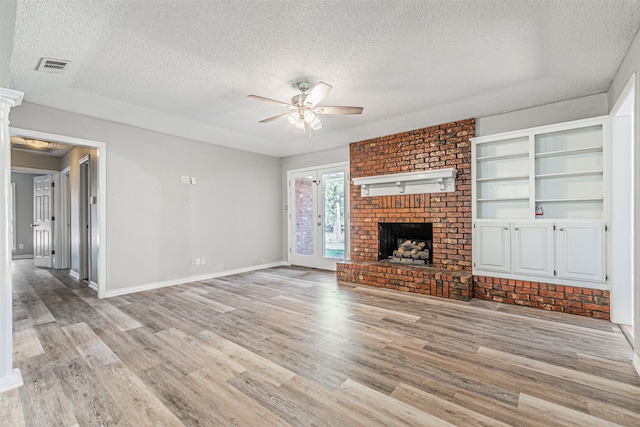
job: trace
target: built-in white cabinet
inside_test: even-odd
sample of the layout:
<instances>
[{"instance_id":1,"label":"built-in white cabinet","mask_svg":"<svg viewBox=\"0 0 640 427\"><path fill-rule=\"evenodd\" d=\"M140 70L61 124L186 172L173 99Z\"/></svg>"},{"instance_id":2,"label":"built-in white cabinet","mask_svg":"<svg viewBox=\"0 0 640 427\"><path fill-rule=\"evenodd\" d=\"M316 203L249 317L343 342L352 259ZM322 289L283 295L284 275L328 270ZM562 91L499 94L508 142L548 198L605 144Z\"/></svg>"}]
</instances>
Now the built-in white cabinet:
<instances>
[{"instance_id":1,"label":"built-in white cabinet","mask_svg":"<svg viewBox=\"0 0 640 427\"><path fill-rule=\"evenodd\" d=\"M514 274L529 275L543 277L554 277L554 225L551 223L544 223L518 222L513 224L514 266L513 270Z\"/></svg>"},{"instance_id":2,"label":"built-in white cabinet","mask_svg":"<svg viewBox=\"0 0 640 427\"><path fill-rule=\"evenodd\" d=\"M558 270L557 274L559 278L595 282L601 282L605 280L604 267L604 243L605 229L604 224L592 223L566 223L558 225Z\"/></svg>"},{"instance_id":3,"label":"built-in white cabinet","mask_svg":"<svg viewBox=\"0 0 640 427\"><path fill-rule=\"evenodd\" d=\"M561 283L565 281L578 287L582 281L601 283L606 281L605 262L605 226L608 216L607 198L608 172L605 167L608 163L609 117L600 117L472 139L473 254L474 270L479 274L493 272L498 277L518 278Z\"/></svg>"},{"instance_id":4,"label":"built-in white cabinet","mask_svg":"<svg viewBox=\"0 0 640 427\"><path fill-rule=\"evenodd\" d=\"M510 273L511 255L510 242L511 240L510 235L511 225L507 222L487 222L485 223L476 224L475 235L478 237L473 239L474 248L474 262L477 268L484 271Z\"/></svg>"}]
</instances>

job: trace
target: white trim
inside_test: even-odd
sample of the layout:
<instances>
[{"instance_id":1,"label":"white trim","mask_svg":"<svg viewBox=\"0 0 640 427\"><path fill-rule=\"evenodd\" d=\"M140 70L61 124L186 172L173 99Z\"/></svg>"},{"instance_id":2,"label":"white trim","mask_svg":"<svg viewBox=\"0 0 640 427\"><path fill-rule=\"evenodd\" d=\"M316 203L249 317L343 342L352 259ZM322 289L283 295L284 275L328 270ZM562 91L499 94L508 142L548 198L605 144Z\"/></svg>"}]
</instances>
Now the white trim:
<instances>
[{"instance_id":1,"label":"white trim","mask_svg":"<svg viewBox=\"0 0 640 427\"><path fill-rule=\"evenodd\" d=\"M70 251L70 228L66 225L70 223L70 167L65 167L60 173L58 197L59 197L58 203L60 220L58 222L59 230L58 234L59 238L59 245L57 249L60 255L56 257L56 268L66 269L70 268Z\"/></svg>"},{"instance_id":2,"label":"white trim","mask_svg":"<svg viewBox=\"0 0 640 427\"><path fill-rule=\"evenodd\" d=\"M349 167L351 162L347 161L342 161L344 162L339 162L327 164L310 166L301 168L287 170L287 174L292 173L303 172L311 170L322 169L332 168L336 167L340 167L344 166Z\"/></svg>"},{"instance_id":3,"label":"white trim","mask_svg":"<svg viewBox=\"0 0 640 427\"><path fill-rule=\"evenodd\" d=\"M88 284L89 288L90 288L97 292L98 290L98 284L93 281L89 281Z\"/></svg>"},{"instance_id":4,"label":"white trim","mask_svg":"<svg viewBox=\"0 0 640 427\"><path fill-rule=\"evenodd\" d=\"M134 293L156 289L171 286L206 280L237 274L276 267L289 265L283 261L279 261L273 263L265 264L230 270L226 270L214 273L194 276L190 276L183 278L160 282L151 283L134 287L116 290L107 292L99 298L106 298Z\"/></svg>"},{"instance_id":5,"label":"white trim","mask_svg":"<svg viewBox=\"0 0 640 427\"><path fill-rule=\"evenodd\" d=\"M29 259L33 259L35 255L31 254L23 254L21 255L12 255L12 260Z\"/></svg>"},{"instance_id":6,"label":"white trim","mask_svg":"<svg viewBox=\"0 0 640 427\"><path fill-rule=\"evenodd\" d=\"M16 200L15 196L16 190L16 183L11 181L11 208L10 212L11 216L10 219L11 225L12 243L11 241L12 248L12 252L15 252L17 248L17 242L16 209Z\"/></svg>"},{"instance_id":7,"label":"white trim","mask_svg":"<svg viewBox=\"0 0 640 427\"><path fill-rule=\"evenodd\" d=\"M636 73L633 73L630 77L624 88L617 99L614 105L610 111L610 116L613 117L618 115L619 111L622 107L626 101L631 92L635 90Z\"/></svg>"},{"instance_id":8,"label":"white trim","mask_svg":"<svg viewBox=\"0 0 640 427\"><path fill-rule=\"evenodd\" d=\"M7 103L12 107L19 106L22 102L24 94L23 92L18 91L2 87L0 87L0 98Z\"/></svg>"},{"instance_id":9,"label":"white trim","mask_svg":"<svg viewBox=\"0 0 640 427\"><path fill-rule=\"evenodd\" d=\"M473 137L469 140L476 144L481 144L487 142L494 142L505 139L509 139L519 137L529 136L530 134L547 133L571 129L578 127L595 125L608 121L610 117L609 115L604 115L590 118L548 125L539 126L535 127L495 134L477 137Z\"/></svg>"},{"instance_id":10,"label":"white trim","mask_svg":"<svg viewBox=\"0 0 640 427\"><path fill-rule=\"evenodd\" d=\"M13 369L9 375L3 378L0 378L0 394L5 392L22 386L23 384L23 380L19 369Z\"/></svg>"},{"instance_id":11,"label":"white trim","mask_svg":"<svg viewBox=\"0 0 640 427\"><path fill-rule=\"evenodd\" d=\"M74 270L70 269L68 273L70 277L74 278L72 279L80 280L80 278L79 273Z\"/></svg>"},{"instance_id":12,"label":"white trim","mask_svg":"<svg viewBox=\"0 0 640 427\"><path fill-rule=\"evenodd\" d=\"M38 139L42 139L54 142L59 142L72 145L97 148L98 150L97 158L98 162L98 187L97 194L99 233L100 247L98 251L98 297L101 298L106 294L107 286L107 223L106 217L107 207L107 178L106 174L107 168L107 144L104 142L61 135L19 128L9 128L11 134Z\"/></svg>"},{"instance_id":13,"label":"white trim","mask_svg":"<svg viewBox=\"0 0 640 427\"><path fill-rule=\"evenodd\" d=\"M635 369L639 376L640 376L640 356L636 353L634 353L633 361L632 363Z\"/></svg>"}]
</instances>

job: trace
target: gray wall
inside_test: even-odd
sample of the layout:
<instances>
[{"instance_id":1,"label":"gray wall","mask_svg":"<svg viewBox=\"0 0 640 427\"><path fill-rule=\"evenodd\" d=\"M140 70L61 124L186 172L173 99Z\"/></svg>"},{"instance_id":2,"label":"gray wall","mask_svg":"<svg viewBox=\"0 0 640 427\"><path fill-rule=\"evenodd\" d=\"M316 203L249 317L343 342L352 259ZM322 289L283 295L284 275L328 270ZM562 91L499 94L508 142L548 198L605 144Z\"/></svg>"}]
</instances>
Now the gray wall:
<instances>
[{"instance_id":1,"label":"gray wall","mask_svg":"<svg viewBox=\"0 0 640 427\"><path fill-rule=\"evenodd\" d=\"M14 256L29 255L33 255L33 234L30 225L33 220L33 178L39 174L19 173L11 173L11 182L15 184L16 236L16 250L11 254ZM22 243L24 249L19 249Z\"/></svg>"},{"instance_id":2,"label":"gray wall","mask_svg":"<svg viewBox=\"0 0 640 427\"><path fill-rule=\"evenodd\" d=\"M287 185L287 171L296 169L311 168L324 165L336 163L349 162L349 145L343 147L306 154L287 157L282 159L281 176L282 183L281 187L282 197L282 241L282 256L284 260L288 260L288 249L289 245L288 238L288 230L287 226L288 216L284 208L287 203L288 188Z\"/></svg>"},{"instance_id":3,"label":"gray wall","mask_svg":"<svg viewBox=\"0 0 640 427\"><path fill-rule=\"evenodd\" d=\"M516 111L476 119L476 136L482 136L546 125L600 116L609 114L606 93L602 93L583 97Z\"/></svg>"},{"instance_id":4,"label":"gray wall","mask_svg":"<svg viewBox=\"0 0 640 427\"><path fill-rule=\"evenodd\" d=\"M11 161L12 167L23 167L58 171L62 169L61 165L62 163L60 158L37 153L33 153L19 150L12 150L12 157Z\"/></svg>"},{"instance_id":5,"label":"gray wall","mask_svg":"<svg viewBox=\"0 0 640 427\"><path fill-rule=\"evenodd\" d=\"M237 269L247 268L282 261L281 194L281 161L277 158L249 153L162 134L27 103L11 110L11 125L16 127L106 142L107 186L98 191L106 191L106 220L108 246L106 255L107 293L120 292L129 289ZM197 177L197 185L180 184L181 175ZM206 257L207 265L191 266L190 258Z\"/></svg>"},{"instance_id":6,"label":"gray wall","mask_svg":"<svg viewBox=\"0 0 640 427\"><path fill-rule=\"evenodd\" d=\"M638 221L640 209L640 151L637 147L640 140L640 48L640 32L635 37L633 42L624 60L614 78L607 94L609 104L612 108L620 96L624 88L635 72L635 114L634 145L636 148L634 165L635 175L635 202L634 206L636 222ZM637 223L633 231L634 235L635 260L634 267L635 274L634 281L635 302L634 307L635 316L634 325L634 335L635 358L636 368L640 374L640 227Z\"/></svg>"},{"instance_id":7,"label":"gray wall","mask_svg":"<svg viewBox=\"0 0 640 427\"><path fill-rule=\"evenodd\" d=\"M10 82L10 60L12 55L14 40L16 13L16 0L0 0L0 87L9 88Z\"/></svg>"}]
</instances>

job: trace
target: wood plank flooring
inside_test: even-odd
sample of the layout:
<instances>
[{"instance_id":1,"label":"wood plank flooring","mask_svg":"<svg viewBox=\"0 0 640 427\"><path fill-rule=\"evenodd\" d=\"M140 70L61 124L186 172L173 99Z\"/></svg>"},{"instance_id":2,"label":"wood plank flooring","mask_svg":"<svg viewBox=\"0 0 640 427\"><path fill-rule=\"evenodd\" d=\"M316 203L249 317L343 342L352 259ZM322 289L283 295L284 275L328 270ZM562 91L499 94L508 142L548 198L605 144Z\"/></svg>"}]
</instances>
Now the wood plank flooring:
<instances>
[{"instance_id":1,"label":"wood plank flooring","mask_svg":"<svg viewBox=\"0 0 640 427\"><path fill-rule=\"evenodd\" d=\"M94 292L60 272L31 268L31 260L14 261L14 361L23 374L25 386L0 395L0 425L5 426L373 426L459 426L640 425L640 378L631 366L632 350L618 327L606 321L476 300L467 303L369 287L336 285L335 273L299 268L275 268L102 300L96 299Z\"/></svg>"}]
</instances>

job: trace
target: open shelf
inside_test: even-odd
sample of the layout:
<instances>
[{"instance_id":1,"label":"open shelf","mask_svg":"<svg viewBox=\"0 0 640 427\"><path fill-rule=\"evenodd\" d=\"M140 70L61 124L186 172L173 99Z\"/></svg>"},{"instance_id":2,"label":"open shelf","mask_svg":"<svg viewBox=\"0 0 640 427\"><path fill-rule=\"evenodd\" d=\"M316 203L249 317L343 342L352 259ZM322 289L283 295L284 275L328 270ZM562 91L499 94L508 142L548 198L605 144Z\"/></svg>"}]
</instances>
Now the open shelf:
<instances>
[{"instance_id":1,"label":"open shelf","mask_svg":"<svg viewBox=\"0 0 640 427\"><path fill-rule=\"evenodd\" d=\"M586 153L599 152L603 151L603 146L591 146L593 147L588 147L573 149L555 151L543 152L536 153L535 156L537 158L554 157L559 156L579 154Z\"/></svg>"},{"instance_id":2,"label":"open shelf","mask_svg":"<svg viewBox=\"0 0 640 427\"><path fill-rule=\"evenodd\" d=\"M476 181L479 182L499 181L508 180L518 180L529 179L529 175L512 175L510 176L500 176L485 178L477 178Z\"/></svg>"},{"instance_id":3,"label":"open shelf","mask_svg":"<svg viewBox=\"0 0 640 427\"><path fill-rule=\"evenodd\" d=\"M549 202L558 203L563 203L582 202L603 201L603 197L596 197L592 198L574 198L552 199L536 199L536 203L551 203Z\"/></svg>"},{"instance_id":4,"label":"open shelf","mask_svg":"<svg viewBox=\"0 0 640 427\"><path fill-rule=\"evenodd\" d=\"M597 175L602 175L604 171L600 170L595 170L593 171L571 172L554 173L542 174L535 175L535 178L553 178L574 177L580 176Z\"/></svg>"},{"instance_id":5,"label":"open shelf","mask_svg":"<svg viewBox=\"0 0 640 427\"><path fill-rule=\"evenodd\" d=\"M530 155L527 151L522 153L514 153L501 155L497 155L478 157L477 156L476 161L480 162L483 161L500 160L509 159L522 158L526 158Z\"/></svg>"},{"instance_id":6,"label":"open shelf","mask_svg":"<svg viewBox=\"0 0 640 427\"><path fill-rule=\"evenodd\" d=\"M478 203L479 202L490 202L511 201L528 201L530 197L526 196L528 197L506 197L490 198L486 198L476 199Z\"/></svg>"}]
</instances>

